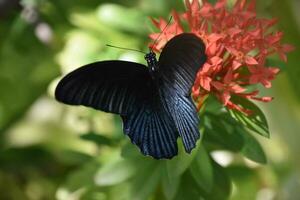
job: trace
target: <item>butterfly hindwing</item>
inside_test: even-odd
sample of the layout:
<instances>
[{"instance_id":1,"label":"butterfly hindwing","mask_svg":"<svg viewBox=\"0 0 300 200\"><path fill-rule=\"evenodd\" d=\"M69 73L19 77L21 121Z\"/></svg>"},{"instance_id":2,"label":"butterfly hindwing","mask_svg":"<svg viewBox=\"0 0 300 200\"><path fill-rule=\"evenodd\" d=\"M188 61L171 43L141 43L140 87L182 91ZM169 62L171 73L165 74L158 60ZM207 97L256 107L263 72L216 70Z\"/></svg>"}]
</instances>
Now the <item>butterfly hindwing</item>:
<instances>
[{"instance_id":1,"label":"butterfly hindwing","mask_svg":"<svg viewBox=\"0 0 300 200\"><path fill-rule=\"evenodd\" d=\"M164 104L159 90L154 84L149 88L148 93L149 95L146 101L141 104L131 113L127 117L123 117L124 127L124 132L130 137L132 142L138 146L139 146L143 154L150 155L156 159L165 158L171 158L176 155L178 151L177 146L177 142L178 134L172 118L169 114L168 109Z\"/></svg>"},{"instance_id":2,"label":"butterfly hindwing","mask_svg":"<svg viewBox=\"0 0 300 200\"><path fill-rule=\"evenodd\" d=\"M173 109L172 115L175 123L176 129L177 129L179 134L183 141L184 146L186 151L190 153L191 151L196 145L197 140L200 138L199 127L199 121L195 106L190 97L180 96L176 96L175 104L173 107L174 111Z\"/></svg>"},{"instance_id":3,"label":"butterfly hindwing","mask_svg":"<svg viewBox=\"0 0 300 200\"><path fill-rule=\"evenodd\" d=\"M150 155L156 159L167 158L171 158L178 154L177 144L176 140L177 140L178 135L172 119L163 108L157 107L156 108L148 105L144 105L139 109L135 109L132 114L127 116L123 116L124 128L124 132L130 137L131 141L139 147L141 151L144 155Z\"/></svg>"}]
</instances>

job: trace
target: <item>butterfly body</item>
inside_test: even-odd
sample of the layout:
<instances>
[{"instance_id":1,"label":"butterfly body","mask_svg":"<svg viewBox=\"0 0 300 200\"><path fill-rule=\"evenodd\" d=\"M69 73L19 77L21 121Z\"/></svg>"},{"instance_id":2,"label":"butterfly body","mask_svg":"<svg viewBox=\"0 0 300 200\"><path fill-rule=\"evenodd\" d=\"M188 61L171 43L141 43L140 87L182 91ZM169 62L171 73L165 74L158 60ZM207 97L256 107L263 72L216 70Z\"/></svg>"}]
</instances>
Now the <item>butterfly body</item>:
<instances>
[{"instance_id":1,"label":"butterfly body","mask_svg":"<svg viewBox=\"0 0 300 200\"><path fill-rule=\"evenodd\" d=\"M128 135L132 142L138 146L143 154L151 156L158 159L163 158L171 158L176 155L178 151L177 144L177 138L181 136L186 151L191 152L200 136L198 129L199 121L196 109L190 96L192 86L194 82L197 72L206 60L205 51L205 47L201 39L192 34L187 33L183 33L171 39L164 47L158 61L154 52L150 51L145 57L148 67L137 63L117 60L96 62L82 67L66 75L59 83L55 92L55 96L57 100L70 105L82 105L107 112L113 113L121 115L123 122L123 132Z\"/></svg>"},{"instance_id":2,"label":"butterfly body","mask_svg":"<svg viewBox=\"0 0 300 200\"><path fill-rule=\"evenodd\" d=\"M146 60L149 72L152 78L152 79L156 79L158 74L159 67L158 62L156 56L156 55L150 48L150 52L145 55L145 60Z\"/></svg>"}]
</instances>

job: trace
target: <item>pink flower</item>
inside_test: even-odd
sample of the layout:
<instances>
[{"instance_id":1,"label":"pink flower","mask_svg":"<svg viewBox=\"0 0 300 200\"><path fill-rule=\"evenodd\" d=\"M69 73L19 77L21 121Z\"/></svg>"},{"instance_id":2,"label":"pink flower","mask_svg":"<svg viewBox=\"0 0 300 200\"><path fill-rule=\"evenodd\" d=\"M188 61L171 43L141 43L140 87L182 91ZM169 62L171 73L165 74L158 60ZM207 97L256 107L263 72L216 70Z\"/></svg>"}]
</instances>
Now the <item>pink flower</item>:
<instances>
[{"instance_id":1,"label":"pink flower","mask_svg":"<svg viewBox=\"0 0 300 200\"><path fill-rule=\"evenodd\" d=\"M234 96L265 102L271 101L272 97L258 97L259 90L249 91L248 86L261 84L267 88L272 87L271 82L279 72L278 67L268 67L265 61L268 56L277 53L282 61L287 61L286 53L291 51L295 48L290 45L281 43L283 32L272 32L271 30L278 20L274 19L259 19L256 14L255 7L255 0L237 0L231 10L227 6L227 0L219 0L213 5L206 0L200 5L198 0L189 1L185 0L187 10L181 14L174 11L172 13L174 20L166 29L157 43L153 45L157 52L161 50L168 40L177 35L183 32L192 32L203 40L206 45L206 49L207 61L199 71L192 89L192 96L198 103L198 108L200 108L208 95L213 95L217 97L222 104L230 109L235 109L247 114L252 113L236 104L231 97ZM162 19L152 21L161 32L168 22ZM150 34L150 38L155 40L160 33ZM184 30L182 24L188 24L190 30Z\"/></svg>"}]
</instances>

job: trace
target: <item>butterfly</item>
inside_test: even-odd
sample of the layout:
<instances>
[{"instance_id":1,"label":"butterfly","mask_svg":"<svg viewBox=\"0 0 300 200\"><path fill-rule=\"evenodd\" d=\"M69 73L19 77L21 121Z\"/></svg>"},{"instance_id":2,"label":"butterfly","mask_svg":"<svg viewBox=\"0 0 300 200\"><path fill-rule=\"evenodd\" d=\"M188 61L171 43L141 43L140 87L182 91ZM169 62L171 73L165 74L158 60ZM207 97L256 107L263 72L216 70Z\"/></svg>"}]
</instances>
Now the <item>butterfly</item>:
<instances>
[{"instance_id":1,"label":"butterfly","mask_svg":"<svg viewBox=\"0 0 300 200\"><path fill-rule=\"evenodd\" d=\"M55 98L60 102L71 105L81 105L93 108L99 110L120 115L123 121L123 132L130 137L132 143L136 144L144 155L149 155L156 159L171 158L178 154L177 138L181 136L186 153L190 153L195 146L197 141L200 137L199 128L199 120L196 108L191 97L191 89L194 83L197 73L206 61L205 46L202 40L192 33L183 33L174 37L168 41L162 51L158 60L156 59L156 55L150 48L150 52L145 55L148 67L142 64L132 62L116 60L101 61L89 64L72 71L60 80L55 91Z\"/></svg>"}]
</instances>

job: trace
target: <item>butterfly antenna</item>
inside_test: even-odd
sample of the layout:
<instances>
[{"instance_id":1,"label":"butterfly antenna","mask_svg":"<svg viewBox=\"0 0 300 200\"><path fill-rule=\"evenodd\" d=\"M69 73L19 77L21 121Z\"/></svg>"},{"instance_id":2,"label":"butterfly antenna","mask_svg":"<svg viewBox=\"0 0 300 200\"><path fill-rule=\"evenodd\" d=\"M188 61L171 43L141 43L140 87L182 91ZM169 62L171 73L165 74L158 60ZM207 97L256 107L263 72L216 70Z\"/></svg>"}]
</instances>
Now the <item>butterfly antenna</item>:
<instances>
[{"instance_id":1,"label":"butterfly antenna","mask_svg":"<svg viewBox=\"0 0 300 200\"><path fill-rule=\"evenodd\" d=\"M140 52L138 53L148 54L144 52L139 50L128 48L121 47L108 44L105 45L109 47L116 48L126 50Z\"/></svg>"},{"instance_id":2,"label":"butterfly antenna","mask_svg":"<svg viewBox=\"0 0 300 200\"><path fill-rule=\"evenodd\" d=\"M161 36L167 28L171 22L172 18L172 16L170 16L170 17L167 24L166 25L158 36L155 40L151 48L152 51L153 49L153 47L158 41Z\"/></svg>"}]
</instances>

